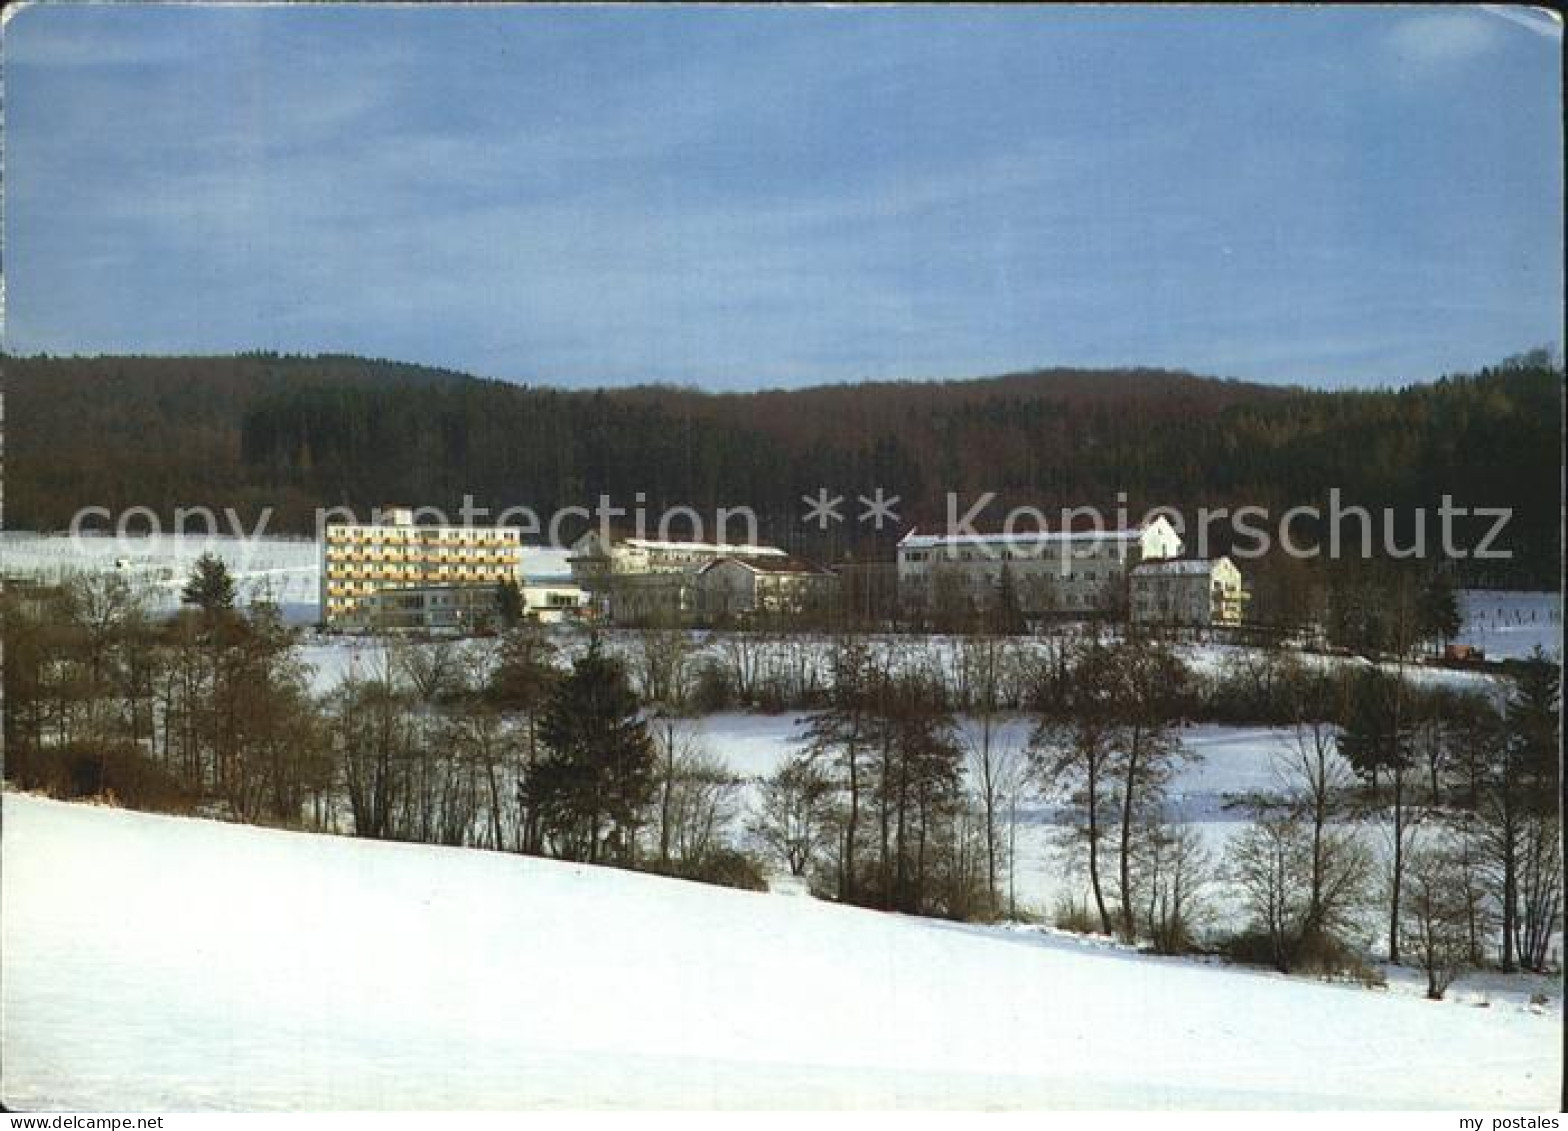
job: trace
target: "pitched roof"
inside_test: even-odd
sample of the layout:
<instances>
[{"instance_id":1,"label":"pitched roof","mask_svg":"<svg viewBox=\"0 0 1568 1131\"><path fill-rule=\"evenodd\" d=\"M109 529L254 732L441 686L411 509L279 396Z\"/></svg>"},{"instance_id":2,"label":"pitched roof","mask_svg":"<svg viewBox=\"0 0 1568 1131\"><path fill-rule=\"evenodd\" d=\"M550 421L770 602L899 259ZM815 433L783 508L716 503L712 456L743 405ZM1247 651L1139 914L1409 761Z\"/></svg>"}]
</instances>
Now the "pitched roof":
<instances>
[{"instance_id":1,"label":"pitched roof","mask_svg":"<svg viewBox=\"0 0 1568 1131\"><path fill-rule=\"evenodd\" d=\"M808 560L788 555L781 557L768 556L762 557L734 554L718 558L704 565L697 573L702 574L726 562L732 562L757 573L830 575L831 571Z\"/></svg>"},{"instance_id":2,"label":"pitched roof","mask_svg":"<svg viewBox=\"0 0 1568 1131\"><path fill-rule=\"evenodd\" d=\"M757 544L650 538L638 534L632 529L611 528L607 540L602 529L595 527L582 532L571 544L571 552L576 553L578 545L590 538L609 545L639 550L741 554L748 556L785 556L785 551L773 546Z\"/></svg>"},{"instance_id":3,"label":"pitched roof","mask_svg":"<svg viewBox=\"0 0 1568 1131\"><path fill-rule=\"evenodd\" d=\"M931 548L949 546L980 545L1040 545L1064 542L1108 541L1136 541L1142 536L1142 529L1118 529L1082 530L1065 531L1033 530L955 535L939 534L921 534L913 529L898 542L900 548Z\"/></svg>"},{"instance_id":4,"label":"pitched roof","mask_svg":"<svg viewBox=\"0 0 1568 1131\"><path fill-rule=\"evenodd\" d=\"M1221 557L1213 559L1172 559L1144 561L1133 566L1130 572L1136 574L1167 576L1210 576L1221 563L1229 563L1229 558Z\"/></svg>"},{"instance_id":5,"label":"pitched roof","mask_svg":"<svg viewBox=\"0 0 1568 1131\"><path fill-rule=\"evenodd\" d=\"M980 531L970 534L919 533L918 527L910 529L898 543L901 548L930 548L950 546L1009 545L1035 546L1067 542L1129 542L1139 540L1145 532L1159 523L1169 523L1165 515L1156 515L1153 520L1136 526L1111 527L1097 524L1098 514L1069 510L1062 513L1063 524L1053 530L1048 525L1004 531Z\"/></svg>"},{"instance_id":6,"label":"pitched roof","mask_svg":"<svg viewBox=\"0 0 1568 1131\"><path fill-rule=\"evenodd\" d=\"M635 549L684 551L689 552L717 552L734 556L757 557L786 557L786 551L776 547L754 544L664 540L629 537L619 540L622 544Z\"/></svg>"}]
</instances>

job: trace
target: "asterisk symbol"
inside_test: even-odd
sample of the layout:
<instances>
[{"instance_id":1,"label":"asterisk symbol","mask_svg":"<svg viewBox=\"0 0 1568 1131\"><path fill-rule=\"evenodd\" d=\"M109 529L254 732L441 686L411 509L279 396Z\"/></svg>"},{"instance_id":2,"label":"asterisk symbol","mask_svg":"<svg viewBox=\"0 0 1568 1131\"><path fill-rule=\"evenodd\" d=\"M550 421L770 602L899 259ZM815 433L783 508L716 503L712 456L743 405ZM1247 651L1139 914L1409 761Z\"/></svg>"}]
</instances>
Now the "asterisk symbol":
<instances>
[{"instance_id":1,"label":"asterisk symbol","mask_svg":"<svg viewBox=\"0 0 1568 1131\"><path fill-rule=\"evenodd\" d=\"M883 487L876 487L874 497L858 496L859 502L867 508L860 515L860 522L873 521L877 530L882 530L884 522L897 524L898 516L894 508L901 500L900 496L886 496Z\"/></svg>"},{"instance_id":2,"label":"asterisk symbol","mask_svg":"<svg viewBox=\"0 0 1568 1131\"><path fill-rule=\"evenodd\" d=\"M830 521L837 522L843 521L843 515L838 511L844 500L843 495L831 496L825 487L819 489L816 496L802 496L802 500L808 507L802 522L807 523L816 522L821 530L825 531Z\"/></svg>"}]
</instances>

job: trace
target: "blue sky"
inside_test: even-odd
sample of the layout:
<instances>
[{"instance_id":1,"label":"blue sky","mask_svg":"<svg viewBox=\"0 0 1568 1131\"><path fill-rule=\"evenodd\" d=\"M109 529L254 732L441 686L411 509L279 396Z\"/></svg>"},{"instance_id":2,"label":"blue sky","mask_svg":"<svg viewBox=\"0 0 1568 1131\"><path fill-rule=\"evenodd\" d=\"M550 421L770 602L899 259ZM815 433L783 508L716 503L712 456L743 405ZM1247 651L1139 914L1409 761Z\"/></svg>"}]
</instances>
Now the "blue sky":
<instances>
[{"instance_id":1,"label":"blue sky","mask_svg":"<svg viewBox=\"0 0 1568 1131\"><path fill-rule=\"evenodd\" d=\"M1230 376L1327 385L1403 383L1476 367L1539 344L1562 350L1562 216L1559 31L1550 17L1520 8L1029 9L220 7L49 6L13 13L4 31L6 348L19 353L341 351L441 364L495 377L573 385L659 380L727 389L902 376L966 376L1058 364L1171 366Z\"/></svg>"}]
</instances>

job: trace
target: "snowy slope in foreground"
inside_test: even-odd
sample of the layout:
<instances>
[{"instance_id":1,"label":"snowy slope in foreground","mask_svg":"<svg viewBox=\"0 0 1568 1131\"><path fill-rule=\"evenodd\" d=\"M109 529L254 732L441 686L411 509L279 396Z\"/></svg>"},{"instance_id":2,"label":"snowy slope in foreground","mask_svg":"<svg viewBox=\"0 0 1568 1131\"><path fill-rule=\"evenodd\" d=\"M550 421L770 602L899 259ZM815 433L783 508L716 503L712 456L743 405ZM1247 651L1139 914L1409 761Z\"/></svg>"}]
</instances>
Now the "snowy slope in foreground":
<instances>
[{"instance_id":1,"label":"snowy slope in foreground","mask_svg":"<svg viewBox=\"0 0 1568 1131\"><path fill-rule=\"evenodd\" d=\"M1559 1067L1557 1018L1512 1008L1481 1009L1084 948L1071 942L967 929L783 897L731 892L622 873L478 852L356 842L79 806L4 795L4 1100L9 1106L144 1109L606 1106L946 1106L1552 1106Z\"/></svg>"}]
</instances>

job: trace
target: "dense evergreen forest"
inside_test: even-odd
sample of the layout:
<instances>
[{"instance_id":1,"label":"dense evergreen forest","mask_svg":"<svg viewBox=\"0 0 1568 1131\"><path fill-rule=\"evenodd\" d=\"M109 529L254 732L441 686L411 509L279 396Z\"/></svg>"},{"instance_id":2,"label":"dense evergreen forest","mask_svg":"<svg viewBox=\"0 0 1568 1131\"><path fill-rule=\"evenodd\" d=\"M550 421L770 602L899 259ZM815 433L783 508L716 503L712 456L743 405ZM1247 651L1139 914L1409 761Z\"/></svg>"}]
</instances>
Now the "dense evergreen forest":
<instances>
[{"instance_id":1,"label":"dense evergreen forest","mask_svg":"<svg viewBox=\"0 0 1568 1131\"><path fill-rule=\"evenodd\" d=\"M988 490L1000 495L990 515L1010 505L1113 507L1123 491L1134 514L1146 506L1326 505L1328 488L1339 486L1344 501L1376 508L1435 508L1445 493L1465 507L1514 507L1506 540L1515 562L1461 575L1494 583L1554 584L1558 574L1563 374L1559 363L1538 351L1481 371L1393 391L1322 391L1244 383L1160 370L1050 370L963 381L870 383L717 395L664 385L585 391L523 386L402 363L341 356L107 357L5 357L7 519L12 528L59 529L83 506L147 506L167 517L176 506L233 506L249 523L264 505L275 508L269 531L309 531L318 505L374 506L393 500L456 509L466 492L492 511L523 504L546 516L560 505L593 505L602 493L631 506L641 491L651 514L681 503L710 516L716 507L749 505L761 516L763 536L827 560L881 556L908 523L941 523L949 490L970 502ZM852 521L823 533L801 524L802 498L821 487L850 496L844 511L854 519L856 494L879 487L900 498L901 528L876 532Z\"/></svg>"}]
</instances>

